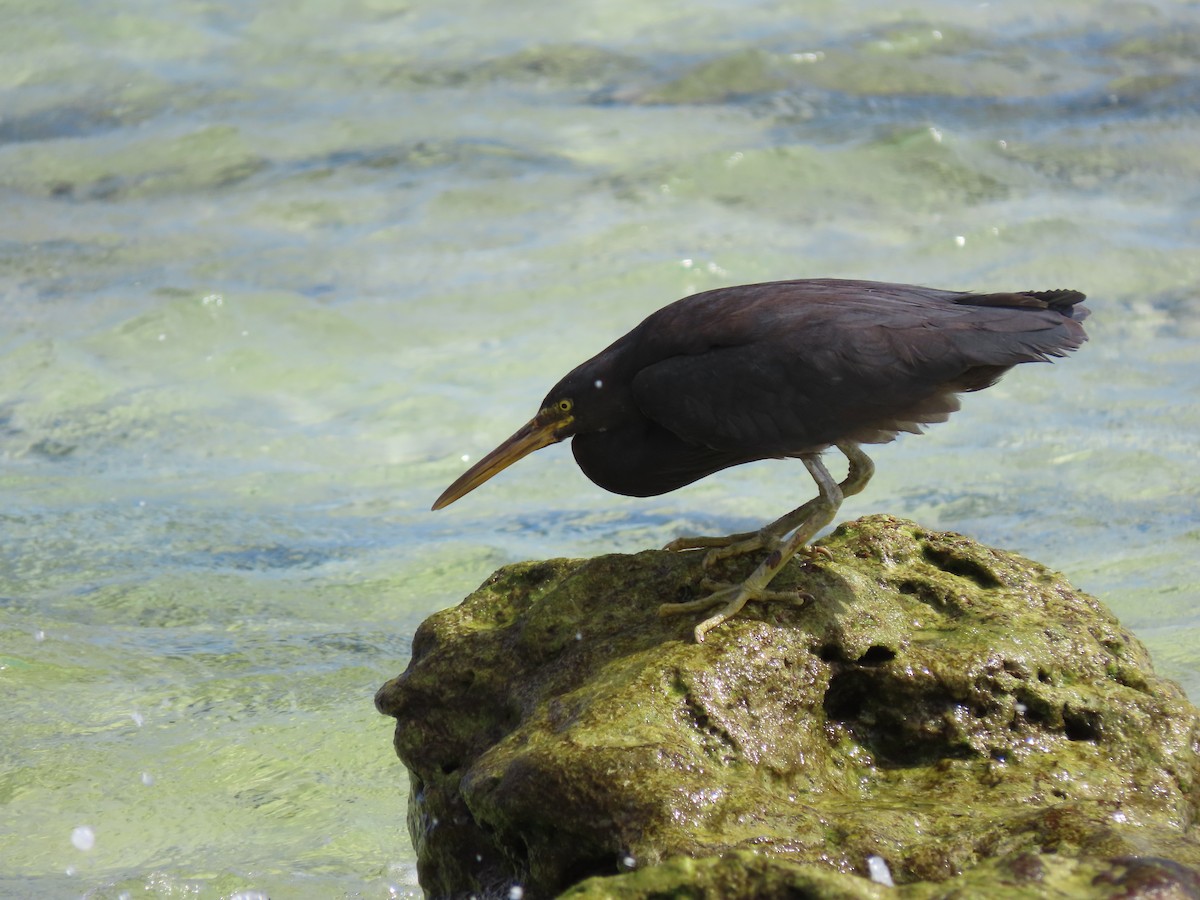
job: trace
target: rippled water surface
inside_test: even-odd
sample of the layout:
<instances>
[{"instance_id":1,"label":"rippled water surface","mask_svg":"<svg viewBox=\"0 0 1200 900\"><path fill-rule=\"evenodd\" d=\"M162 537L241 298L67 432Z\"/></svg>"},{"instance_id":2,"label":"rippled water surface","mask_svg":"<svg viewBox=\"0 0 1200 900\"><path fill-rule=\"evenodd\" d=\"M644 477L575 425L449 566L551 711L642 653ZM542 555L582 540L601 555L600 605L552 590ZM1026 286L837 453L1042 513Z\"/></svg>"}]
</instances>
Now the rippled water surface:
<instances>
[{"instance_id":1,"label":"rippled water surface","mask_svg":"<svg viewBox=\"0 0 1200 900\"><path fill-rule=\"evenodd\" d=\"M562 446L540 453L444 512L428 505L464 466L524 422L559 375L669 300L707 287L788 277L851 276L978 290L1075 287L1091 295L1090 344L1069 361L1017 370L943 426L877 450L878 478L841 516L890 511L1037 557L1103 599L1150 647L1160 669L1200 697L1200 410L1200 6L1182 2L1016 2L506 3L367 0L339 3L9 0L0 37L0 672L5 726L0 751L0 895L382 897L417 892L404 818L406 779L371 699L377 685L403 668L415 626L510 560L645 549L686 533L751 528L808 497L808 476L796 462L758 463L648 501L613 497L589 485Z\"/></svg>"}]
</instances>

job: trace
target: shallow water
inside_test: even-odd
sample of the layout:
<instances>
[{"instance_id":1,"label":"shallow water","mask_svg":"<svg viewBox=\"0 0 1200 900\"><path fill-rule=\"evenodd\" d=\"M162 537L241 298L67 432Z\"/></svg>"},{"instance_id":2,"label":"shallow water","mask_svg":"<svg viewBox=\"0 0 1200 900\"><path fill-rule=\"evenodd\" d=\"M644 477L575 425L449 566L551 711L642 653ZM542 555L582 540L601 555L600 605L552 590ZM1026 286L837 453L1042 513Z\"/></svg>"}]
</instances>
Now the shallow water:
<instances>
[{"instance_id":1,"label":"shallow water","mask_svg":"<svg viewBox=\"0 0 1200 900\"><path fill-rule=\"evenodd\" d=\"M1071 360L1019 369L927 435L876 450L877 479L841 516L887 511L1029 554L1103 599L1150 647L1160 670L1200 697L1200 482L1197 478L1200 308L1200 7L1186 3L832 3L484 4L360 0L339 4L11 1L0 37L0 488L0 671L6 723L0 783L0 895L384 897L417 893L404 819L405 777L370 701L377 685L403 668L414 627L509 560L644 549L684 533L740 530L773 518L811 489L797 463L758 463L648 501L613 497L588 484L562 446L542 452L437 515L427 507L464 466L525 421L557 377L668 300L717 285L816 275L876 278L979 290L1074 287L1091 294L1090 343Z\"/></svg>"}]
</instances>

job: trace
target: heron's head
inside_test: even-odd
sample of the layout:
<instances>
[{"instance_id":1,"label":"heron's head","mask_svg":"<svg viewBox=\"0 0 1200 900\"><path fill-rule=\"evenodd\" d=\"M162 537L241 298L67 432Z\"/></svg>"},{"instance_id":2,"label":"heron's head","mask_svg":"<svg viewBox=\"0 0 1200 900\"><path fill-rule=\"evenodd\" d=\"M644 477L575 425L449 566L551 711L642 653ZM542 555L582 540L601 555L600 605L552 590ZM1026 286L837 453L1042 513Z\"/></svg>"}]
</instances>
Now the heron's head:
<instances>
[{"instance_id":1,"label":"heron's head","mask_svg":"<svg viewBox=\"0 0 1200 900\"><path fill-rule=\"evenodd\" d=\"M476 488L504 469L537 450L581 433L601 432L617 425L632 403L629 379L620 379L609 374L611 367L602 354L578 367L566 376L547 394L535 416L521 428L475 464L446 489L433 506L434 510L443 508Z\"/></svg>"}]
</instances>

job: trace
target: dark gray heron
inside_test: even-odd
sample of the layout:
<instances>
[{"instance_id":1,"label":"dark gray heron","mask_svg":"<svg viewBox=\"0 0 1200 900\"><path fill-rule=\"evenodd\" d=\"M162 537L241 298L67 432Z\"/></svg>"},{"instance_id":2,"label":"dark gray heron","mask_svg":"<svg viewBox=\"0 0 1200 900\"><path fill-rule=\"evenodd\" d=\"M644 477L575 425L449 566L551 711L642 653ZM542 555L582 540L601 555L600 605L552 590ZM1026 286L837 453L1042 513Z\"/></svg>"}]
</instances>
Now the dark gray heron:
<instances>
[{"instance_id":1,"label":"dark gray heron","mask_svg":"<svg viewBox=\"0 0 1200 900\"><path fill-rule=\"evenodd\" d=\"M890 283L823 279L786 281L723 288L686 297L655 312L627 334L565 376L547 395L533 419L457 479L432 506L442 509L534 450L571 437L576 463L594 484L621 495L646 496L664 494L728 467L767 458L800 458L817 484L818 496L756 532L717 538L684 538L667 545L670 550L707 549L705 568L726 557L766 550L764 561L740 584L705 583L712 593L695 601L662 605L663 615L721 609L695 626L695 640L740 611L747 601L797 596L768 589L781 568L835 517L843 498L862 491L874 469L860 445L891 442L899 432L920 433L923 425L943 421L960 406L957 394L984 389L1015 365L1064 356L1088 339L1080 323L1088 314L1083 294L1069 289L977 294ZM824 466L819 454L834 446L849 459L848 475L839 484Z\"/></svg>"}]
</instances>

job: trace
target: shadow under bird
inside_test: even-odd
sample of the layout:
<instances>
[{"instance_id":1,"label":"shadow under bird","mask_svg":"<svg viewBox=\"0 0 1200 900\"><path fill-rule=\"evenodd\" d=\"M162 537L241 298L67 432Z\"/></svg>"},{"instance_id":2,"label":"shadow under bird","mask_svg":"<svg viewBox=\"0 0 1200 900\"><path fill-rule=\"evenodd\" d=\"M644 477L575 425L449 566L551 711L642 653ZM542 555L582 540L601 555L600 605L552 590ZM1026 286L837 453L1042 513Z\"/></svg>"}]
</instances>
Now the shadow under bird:
<instances>
[{"instance_id":1,"label":"shadow under bird","mask_svg":"<svg viewBox=\"0 0 1200 900\"><path fill-rule=\"evenodd\" d=\"M796 599L797 593L768 590L773 577L835 517L843 498L862 491L874 469L860 445L891 442L899 432L920 433L923 425L944 421L959 407L958 393L985 389L1015 365L1063 356L1088 340L1081 323L1089 314L1080 291L1054 290L978 294L880 282L822 279L734 286L692 295L660 309L594 357L575 368L550 390L534 418L455 481L432 506L442 509L531 452L569 437L577 464L591 481L610 492L636 496L661 495L729 467L765 458L799 458L816 482L818 496L758 531L725 537L683 538L668 545L670 550L707 549L705 568L729 556L766 551L761 565L739 585L704 581L709 594L692 602L663 604L660 614L696 613L721 607L694 628L697 642L752 600ZM839 483L828 472L819 455L834 446L849 459L848 475Z\"/></svg>"}]
</instances>

